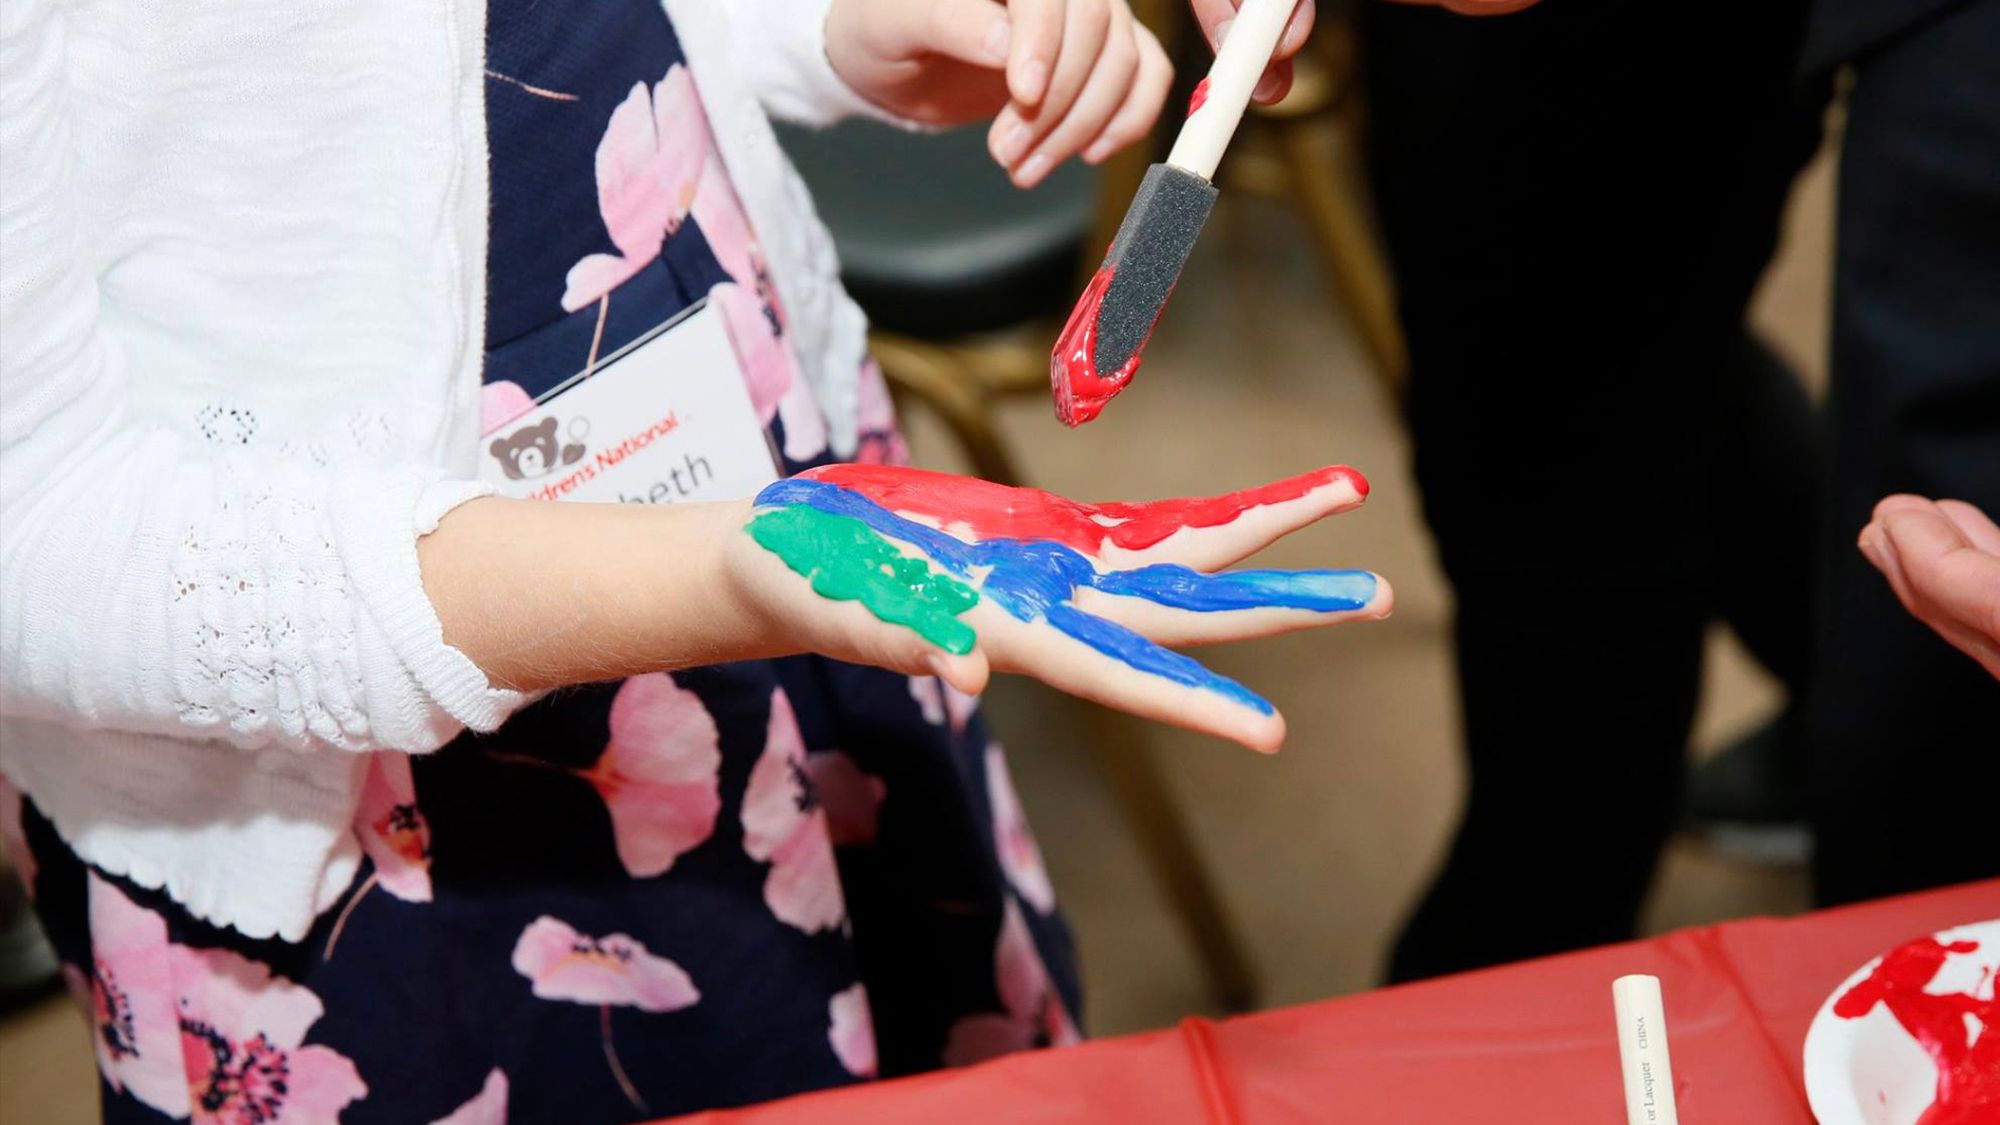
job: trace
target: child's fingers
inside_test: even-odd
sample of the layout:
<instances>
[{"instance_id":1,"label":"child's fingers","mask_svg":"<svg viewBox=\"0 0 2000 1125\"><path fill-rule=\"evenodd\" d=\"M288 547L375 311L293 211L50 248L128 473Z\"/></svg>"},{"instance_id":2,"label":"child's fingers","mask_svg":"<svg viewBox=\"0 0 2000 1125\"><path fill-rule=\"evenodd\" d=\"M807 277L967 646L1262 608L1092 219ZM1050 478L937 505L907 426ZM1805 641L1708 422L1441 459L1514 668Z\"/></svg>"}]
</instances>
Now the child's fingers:
<instances>
[{"instance_id":1,"label":"child's fingers","mask_svg":"<svg viewBox=\"0 0 2000 1125\"><path fill-rule=\"evenodd\" d=\"M1274 55L1276 59L1290 59L1304 46L1316 19L1315 0L1299 0L1286 26Z\"/></svg>"},{"instance_id":2,"label":"child's fingers","mask_svg":"<svg viewBox=\"0 0 2000 1125\"><path fill-rule=\"evenodd\" d=\"M1123 0L1067 0L1060 51L1052 68L1046 90L1026 116L1032 135L1031 151L1061 125L1096 72L1114 27L1114 10L1123 11Z\"/></svg>"},{"instance_id":3,"label":"child's fingers","mask_svg":"<svg viewBox=\"0 0 2000 1125\"><path fill-rule=\"evenodd\" d=\"M1212 51L1218 50L1230 24L1237 16L1243 0L1190 0L1190 6ZM1316 12L1314 0L1298 0L1273 55L1274 61L1290 58L1303 46L1315 22Z\"/></svg>"},{"instance_id":4,"label":"child's fingers","mask_svg":"<svg viewBox=\"0 0 2000 1125\"><path fill-rule=\"evenodd\" d=\"M1011 48L1012 25L1006 8L993 0L923 0L922 14L912 21L919 40L914 46L923 51L942 55L977 66L996 66L1006 62Z\"/></svg>"},{"instance_id":5,"label":"child's fingers","mask_svg":"<svg viewBox=\"0 0 2000 1125\"><path fill-rule=\"evenodd\" d=\"M1063 692L1141 717L1225 738L1260 752L1275 752L1286 734L1283 718L1273 710L1256 707L1207 687L1194 686L1139 669L1043 622L1022 622L995 608L976 607L967 617L975 619L996 670L1030 675ZM1155 655L1182 662L1187 659L1139 639ZM1241 692L1241 686L1215 676L1215 681Z\"/></svg>"},{"instance_id":6,"label":"child's fingers","mask_svg":"<svg viewBox=\"0 0 2000 1125\"><path fill-rule=\"evenodd\" d=\"M1012 27L1009 56L1006 69L1008 90L1014 101L1020 105L1033 106L1039 104L1046 90L1063 41L1066 6L1064 0L1009 0L1008 6Z\"/></svg>"},{"instance_id":7,"label":"child's fingers","mask_svg":"<svg viewBox=\"0 0 2000 1125\"><path fill-rule=\"evenodd\" d=\"M991 672L983 640L971 626L951 623L970 644L967 652L953 653L912 626L885 621L855 597L830 597L815 590L813 581L775 553L749 541L747 534L742 548L733 556L729 576L744 604L754 606L763 642L751 656L784 656L808 651L913 675L937 675L970 694L982 691Z\"/></svg>"},{"instance_id":8,"label":"child's fingers","mask_svg":"<svg viewBox=\"0 0 2000 1125\"><path fill-rule=\"evenodd\" d=\"M1037 185L1055 165L1078 151L1105 128L1125 100L1136 80L1141 55L1132 31L1132 19L1121 3L1112 14L1110 31L1088 71L1085 83L1058 123L1041 137L1038 144L1013 171L1014 184L1025 189ZM1042 108L1042 115L1053 114L1056 101L1054 90Z\"/></svg>"},{"instance_id":9,"label":"child's fingers","mask_svg":"<svg viewBox=\"0 0 2000 1125\"><path fill-rule=\"evenodd\" d=\"M1354 619L1382 619L1393 611L1393 590L1381 577L1362 571L1291 572L1281 575L1291 598L1263 600L1254 590L1244 600L1252 603L1241 608L1201 609L1165 604L1151 598L1090 589L1079 591L1075 601L1078 608L1136 632L1159 644L1174 647L1232 642L1327 626ZM1218 576L1213 580L1226 586L1236 579L1253 579L1259 572Z\"/></svg>"},{"instance_id":10,"label":"child's fingers","mask_svg":"<svg viewBox=\"0 0 2000 1125\"><path fill-rule=\"evenodd\" d=\"M1350 466L1329 466L1257 487L1210 497L1170 499L1137 503L1084 504L1044 491L924 470L845 464L809 469L802 477L847 488L888 510L940 530L966 543L1003 539L1058 542L1091 557L1104 568L1123 569L1155 563L1171 563L1212 571L1244 558L1291 531L1361 504L1369 489L1366 479Z\"/></svg>"},{"instance_id":11,"label":"child's fingers","mask_svg":"<svg viewBox=\"0 0 2000 1125\"><path fill-rule=\"evenodd\" d=\"M1104 565L1121 569L1150 564L1176 564L1203 571L1217 570L1246 558L1288 534L1327 517L1356 508L1364 502L1369 486L1360 472L1345 466L1330 466L1256 488L1206 498L1098 505L1096 518L1107 526L1107 540L1095 553ZM1159 529L1172 526L1171 533L1156 537Z\"/></svg>"},{"instance_id":12,"label":"child's fingers","mask_svg":"<svg viewBox=\"0 0 2000 1125\"><path fill-rule=\"evenodd\" d=\"M1238 6L1236 0L1190 0L1190 7L1212 51L1219 45L1218 27L1235 19Z\"/></svg>"},{"instance_id":13,"label":"child's fingers","mask_svg":"<svg viewBox=\"0 0 2000 1125\"><path fill-rule=\"evenodd\" d=\"M1142 26L1134 26L1139 53L1138 72L1122 106L1100 133L1084 150L1083 159L1092 164L1101 162L1117 151L1147 135L1157 120L1172 82L1173 68L1156 38Z\"/></svg>"},{"instance_id":14,"label":"child's fingers","mask_svg":"<svg viewBox=\"0 0 2000 1125\"><path fill-rule=\"evenodd\" d=\"M1444 7L1461 15L1476 16L1489 16L1504 15L1523 10L1536 4L1539 0L1416 0L1416 2L1441 2Z\"/></svg>"}]
</instances>

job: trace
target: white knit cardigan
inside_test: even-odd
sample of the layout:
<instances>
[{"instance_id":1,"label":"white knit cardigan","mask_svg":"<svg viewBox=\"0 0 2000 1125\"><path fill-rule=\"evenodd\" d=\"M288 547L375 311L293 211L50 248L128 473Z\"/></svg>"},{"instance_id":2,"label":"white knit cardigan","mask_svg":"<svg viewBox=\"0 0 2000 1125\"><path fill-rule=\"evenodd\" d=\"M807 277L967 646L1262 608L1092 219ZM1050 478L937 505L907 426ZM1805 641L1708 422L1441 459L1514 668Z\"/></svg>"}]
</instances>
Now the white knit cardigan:
<instances>
[{"instance_id":1,"label":"white knit cardigan","mask_svg":"<svg viewBox=\"0 0 2000 1125\"><path fill-rule=\"evenodd\" d=\"M352 880L361 856L350 826L369 753L432 751L464 728L494 729L521 703L448 645L421 587L414 542L453 506L484 491L474 480L485 297L487 174L483 0L184 0L7 0L0 8L0 772L31 797L84 860L168 893L197 916L253 935L299 939ZM829 68L821 41L827 0L666 0L718 144L774 273L802 367L829 417L836 450L851 449L865 324L838 284L830 241L775 142L766 114L817 123L869 108Z\"/></svg>"}]
</instances>

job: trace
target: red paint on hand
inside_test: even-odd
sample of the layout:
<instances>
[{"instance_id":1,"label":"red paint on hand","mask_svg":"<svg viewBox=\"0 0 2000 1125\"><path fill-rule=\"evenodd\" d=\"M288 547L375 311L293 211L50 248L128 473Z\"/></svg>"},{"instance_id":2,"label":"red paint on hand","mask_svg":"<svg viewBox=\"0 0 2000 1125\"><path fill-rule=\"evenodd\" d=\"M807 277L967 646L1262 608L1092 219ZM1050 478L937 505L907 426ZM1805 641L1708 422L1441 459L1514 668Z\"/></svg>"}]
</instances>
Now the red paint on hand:
<instances>
[{"instance_id":1,"label":"red paint on hand","mask_svg":"<svg viewBox=\"0 0 2000 1125\"><path fill-rule=\"evenodd\" d=\"M1191 95L1188 108L1188 115L1191 116L1205 104L1209 91L1210 81L1208 77L1203 77L1194 88Z\"/></svg>"},{"instance_id":2,"label":"red paint on hand","mask_svg":"<svg viewBox=\"0 0 2000 1125\"><path fill-rule=\"evenodd\" d=\"M1107 265L1096 273L1080 298L1057 341L1051 356L1051 382L1058 419L1073 428L1096 418L1107 402L1128 384L1140 363L1144 341L1119 368L1107 375L1098 371L1094 356L1101 305L1114 271Z\"/></svg>"},{"instance_id":3,"label":"red paint on hand","mask_svg":"<svg viewBox=\"0 0 2000 1125\"><path fill-rule=\"evenodd\" d=\"M1908 943L1885 955L1871 975L1838 998L1832 1012L1844 1020L1864 1017L1880 1002L1931 1058L1938 1074L1934 1101L1916 1125L2000 1125L2000 999L1982 999L1965 993L1935 994L1925 991L1951 954L1977 951L1977 942L1959 941L1946 945L1928 937ZM1971 1016L1983 1029L1972 1042L1966 1016Z\"/></svg>"},{"instance_id":4,"label":"red paint on hand","mask_svg":"<svg viewBox=\"0 0 2000 1125\"><path fill-rule=\"evenodd\" d=\"M1134 551L1154 546L1184 527L1207 528L1229 524L1251 509L1298 500L1319 489L1343 482L1364 497L1369 484L1356 469L1336 465L1257 487L1219 496L1134 503L1085 504L1037 489L1014 487L943 473L886 466L847 464L812 469L800 475L856 491L889 510L944 526L963 525L978 539L1052 540L1087 554L1096 554L1108 544Z\"/></svg>"}]
</instances>

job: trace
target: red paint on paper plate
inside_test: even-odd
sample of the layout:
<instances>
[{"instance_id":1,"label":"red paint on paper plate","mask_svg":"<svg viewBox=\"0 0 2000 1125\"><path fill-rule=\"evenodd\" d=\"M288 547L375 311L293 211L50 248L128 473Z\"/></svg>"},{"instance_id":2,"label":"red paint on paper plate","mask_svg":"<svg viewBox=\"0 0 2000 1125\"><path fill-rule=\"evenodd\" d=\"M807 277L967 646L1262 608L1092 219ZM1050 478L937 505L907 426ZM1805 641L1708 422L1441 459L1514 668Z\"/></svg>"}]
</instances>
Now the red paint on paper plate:
<instances>
[{"instance_id":1,"label":"red paint on paper plate","mask_svg":"<svg viewBox=\"0 0 2000 1125\"><path fill-rule=\"evenodd\" d=\"M1227 525L1252 509L1299 500L1320 489L1343 483L1360 496L1367 495L1369 484L1359 472L1346 466L1331 466L1247 490L1211 497L1131 503L1084 504L1037 489L1017 488L945 473L874 465L844 464L811 470L801 475L858 492L889 510L948 526L965 526L979 539L1050 540L1086 553L1096 553L1108 543L1132 551L1156 545L1184 527L1206 528Z\"/></svg>"},{"instance_id":2,"label":"red paint on paper plate","mask_svg":"<svg viewBox=\"0 0 2000 1125\"><path fill-rule=\"evenodd\" d=\"M1208 77L1203 77L1194 88L1191 95L1188 108L1188 113L1190 117L1205 104L1209 91L1210 81Z\"/></svg>"},{"instance_id":3,"label":"red paint on paper plate","mask_svg":"<svg viewBox=\"0 0 2000 1125\"><path fill-rule=\"evenodd\" d=\"M1145 340L1118 369L1106 374L1098 370L1094 357L1101 306L1114 272L1109 264L1097 271L1073 310L1051 354L1051 384L1058 418L1066 425L1074 428L1098 417L1106 403L1128 384L1141 362Z\"/></svg>"},{"instance_id":4,"label":"red paint on paper plate","mask_svg":"<svg viewBox=\"0 0 2000 1125\"><path fill-rule=\"evenodd\" d=\"M1935 994L1925 991L1951 954L1977 952L1978 942L1956 941L1946 945L1929 936L1906 944L1885 955L1871 975L1836 999L1832 1013L1843 1019L1862 1018L1880 1002L1931 1058L1938 1074L1934 1101L1916 1125L2000 1125L2000 998L1981 998L1965 993ZM1979 1031L1969 1027L1968 1016L1978 1025Z\"/></svg>"}]
</instances>

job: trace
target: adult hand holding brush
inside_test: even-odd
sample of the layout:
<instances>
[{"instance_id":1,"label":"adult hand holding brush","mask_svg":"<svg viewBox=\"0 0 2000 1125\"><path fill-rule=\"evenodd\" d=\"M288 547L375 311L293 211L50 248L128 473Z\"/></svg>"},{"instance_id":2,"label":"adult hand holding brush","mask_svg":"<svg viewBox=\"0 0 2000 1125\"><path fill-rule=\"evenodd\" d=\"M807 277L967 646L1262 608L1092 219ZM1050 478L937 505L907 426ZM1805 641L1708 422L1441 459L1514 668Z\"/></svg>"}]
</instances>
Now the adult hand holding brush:
<instances>
[{"instance_id":1,"label":"adult hand holding brush","mask_svg":"<svg viewBox=\"0 0 2000 1125\"><path fill-rule=\"evenodd\" d=\"M950 127L992 117L988 148L1018 187L1032 187L1072 154L1094 163L1145 135L1159 115L1173 71L1157 40L1134 17L1123 0L832 0L826 19L826 51L836 74L859 94L887 111L926 124Z\"/></svg>"}]
</instances>

